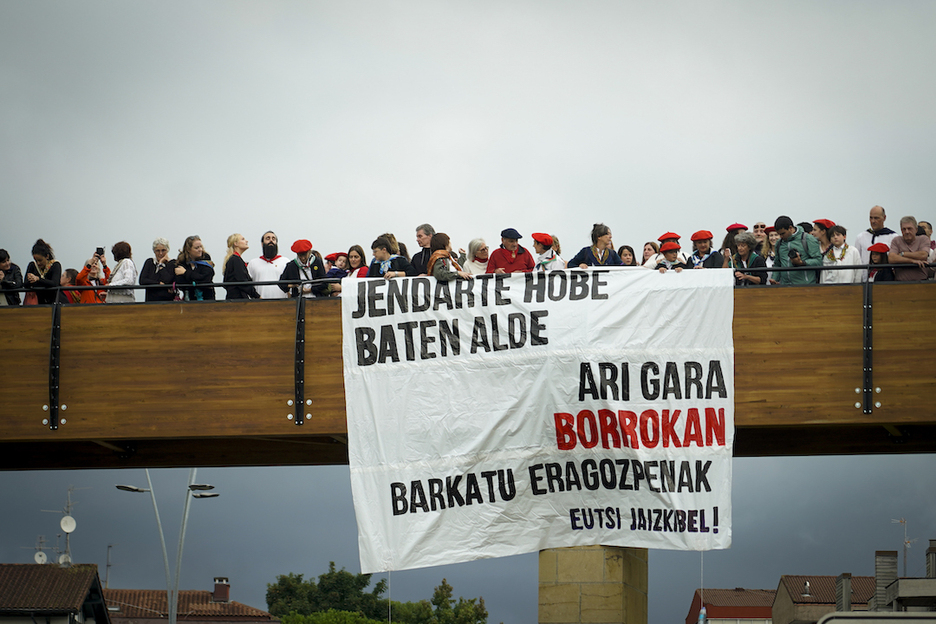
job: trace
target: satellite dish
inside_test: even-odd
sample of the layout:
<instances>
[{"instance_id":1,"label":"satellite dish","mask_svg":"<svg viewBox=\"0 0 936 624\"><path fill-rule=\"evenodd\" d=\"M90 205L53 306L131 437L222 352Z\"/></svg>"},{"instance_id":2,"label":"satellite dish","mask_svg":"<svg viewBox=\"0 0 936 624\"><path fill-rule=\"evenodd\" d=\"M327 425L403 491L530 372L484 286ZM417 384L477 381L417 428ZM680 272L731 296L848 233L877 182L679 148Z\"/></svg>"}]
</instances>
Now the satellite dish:
<instances>
[{"instance_id":1,"label":"satellite dish","mask_svg":"<svg viewBox=\"0 0 936 624\"><path fill-rule=\"evenodd\" d=\"M64 553L60 555L58 559L58 563L62 565L67 565L71 563L71 558L69 554L65 553Z\"/></svg>"},{"instance_id":2,"label":"satellite dish","mask_svg":"<svg viewBox=\"0 0 936 624\"><path fill-rule=\"evenodd\" d=\"M34 559L37 564L45 564L47 561L47 555L41 551L37 551L34 556Z\"/></svg>"},{"instance_id":3,"label":"satellite dish","mask_svg":"<svg viewBox=\"0 0 936 624\"><path fill-rule=\"evenodd\" d=\"M76 521L72 516L66 515L61 520L60 525L62 529L65 533L70 533L74 531L76 527Z\"/></svg>"}]
</instances>

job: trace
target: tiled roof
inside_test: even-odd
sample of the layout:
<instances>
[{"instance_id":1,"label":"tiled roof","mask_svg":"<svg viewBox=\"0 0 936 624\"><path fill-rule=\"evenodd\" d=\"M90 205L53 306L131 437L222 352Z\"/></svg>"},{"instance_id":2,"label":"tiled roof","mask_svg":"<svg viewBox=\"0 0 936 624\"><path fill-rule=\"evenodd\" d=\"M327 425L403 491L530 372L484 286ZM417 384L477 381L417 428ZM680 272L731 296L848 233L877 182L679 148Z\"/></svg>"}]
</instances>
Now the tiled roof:
<instances>
[{"instance_id":1,"label":"tiled roof","mask_svg":"<svg viewBox=\"0 0 936 624\"><path fill-rule=\"evenodd\" d=\"M52 564L0 564L0 611L25 611L58 613L63 612L78 612L97 578L97 566L92 564L63 567Z\"/></svg>"},{"instance_id":2,"label":"tiled roof","mask_svg":"<svg viewBox=\"0 0 936 624\"><path fill-rule=\"evenodd\" d=\"M706 588L702 590L695 590L698 595L700 592L706 606L727 607L771 607L775 598L776 590L734 588L732 589L712 589Z\"/></svg>"},{"instance_id":3,"label":"tiled roof","mask_svg":"<svg viewBox=\"0 0 936 624\"><path fill-rule=\"evenodd\" d=\"M784 587L790 596L794 604L836 604L836 576L817 576L783 575L780 580L780 585ZM852 605L865 605L875 592L875 578L871 576L851 576ZM801 596L804 592L804 583L809 581L809 596Z\"/></svg>"},{"instance_id":4,"label":"tiled roof","mask_svg":"<svg viewBox=\"0 0 936 624\"><path fill-rule=\"evenodd\" d=\"M179 590L178 620L209 619L236 619L248 621L271 621L276 619L269 613L237 602L212 602L212 592L201 590ZM166 590L104 589L104 595L109 608L120 607L119 611L110 610L110 615L113 620L120 618L153 618L168 617Z\"/></svg>"}]
</instances>

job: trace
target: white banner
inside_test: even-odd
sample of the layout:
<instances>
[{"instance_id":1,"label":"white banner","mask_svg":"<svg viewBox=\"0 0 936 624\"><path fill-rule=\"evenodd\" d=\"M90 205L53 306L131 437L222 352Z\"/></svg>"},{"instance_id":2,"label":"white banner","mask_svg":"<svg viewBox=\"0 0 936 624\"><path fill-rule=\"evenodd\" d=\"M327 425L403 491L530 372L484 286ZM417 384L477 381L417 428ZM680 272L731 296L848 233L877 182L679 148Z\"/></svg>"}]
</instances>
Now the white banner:
<instances>
[{"instance_id":1,"label":"white banner","mask_svg":"<svg viewBox=\"0 0 936 624\"><path fill-rule=\"evenodd\" d=\"M730 547L734 386L732 273L726 270L667 272L627 269L500 275L447 283L428 278L346 280L342 294L343 350L351 477L363 573L399 570L587 544L694 550Z\"/></svg>"}]
</instances>

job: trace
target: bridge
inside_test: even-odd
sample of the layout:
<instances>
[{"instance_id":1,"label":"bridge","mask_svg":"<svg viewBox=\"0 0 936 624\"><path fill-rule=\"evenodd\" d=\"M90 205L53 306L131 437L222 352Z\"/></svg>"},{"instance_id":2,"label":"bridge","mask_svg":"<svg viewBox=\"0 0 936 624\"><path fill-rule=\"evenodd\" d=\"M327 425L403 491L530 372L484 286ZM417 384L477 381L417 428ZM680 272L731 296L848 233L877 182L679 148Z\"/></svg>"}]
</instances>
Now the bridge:
<instances>
[{"instance_id":1,"label":"bridge","mask_svg":"<svg viewBox=\"0 0 936 624\"><path fill-rule=\"evenodd\" d=\"M21 307L0 309L0 331L5 372L0 414L0 470L23 469L346 464L347 460L341 345L340 300L317 299L300 302L289 300ZM735 289L736 456L936 452L936 412L930 402L936 388L936 337L931 316L936 308L936 287L929 283L883 284L868 288L861 285Z\"/></svg>"},{"instance_id":2,"label":"bridge","mask_svg":"<svg viewBox=\"0 0 936 624\"><path fill-rule=\"evenodd\" d=\"M0 417L0 470L202 466L319 465L348 463L341 341L340 301L336 299L11 307L0 310L0 333L5 365ZM750 288L736 289L734 319L736 456L752 456L936 452L936 412L930 402L936 388L936 338L931 317L936 306L936 287L931 283L884 283L873 285ZM647 550L597 547L543 551L540 556L540 620L554 622L567 606L555 601L579 580L551 578L568 561L615 562L622 571L610 590L624 606L621 622L646 623Z\"/></svg>"}]
</instances>

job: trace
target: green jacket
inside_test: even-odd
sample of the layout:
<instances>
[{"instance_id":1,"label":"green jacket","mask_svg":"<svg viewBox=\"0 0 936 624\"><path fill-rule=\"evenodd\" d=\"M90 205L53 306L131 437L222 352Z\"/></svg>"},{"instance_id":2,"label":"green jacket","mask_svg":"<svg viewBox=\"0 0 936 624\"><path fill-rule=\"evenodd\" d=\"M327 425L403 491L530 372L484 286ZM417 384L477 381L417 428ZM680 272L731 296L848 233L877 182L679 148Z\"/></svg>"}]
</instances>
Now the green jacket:
<instances>
[{"instance_id":1,"label":"green jacket","mask_svg":"<svg viewBox=\"0 0 936 624\"><path fill-rule=\"evenodd\" d=\"M786 241L782 240L778 241L775 254L775 266L786 267L793 266L789 256L791 251L798 252L806 266L822 267L822 258L819 240L804 231L801 227L797 227L796 232ZM818 271L798 270L800 271L785 271L773 273L773 279L782 284L801 285L818 283Z\"/></svg>"}]
</instances>

